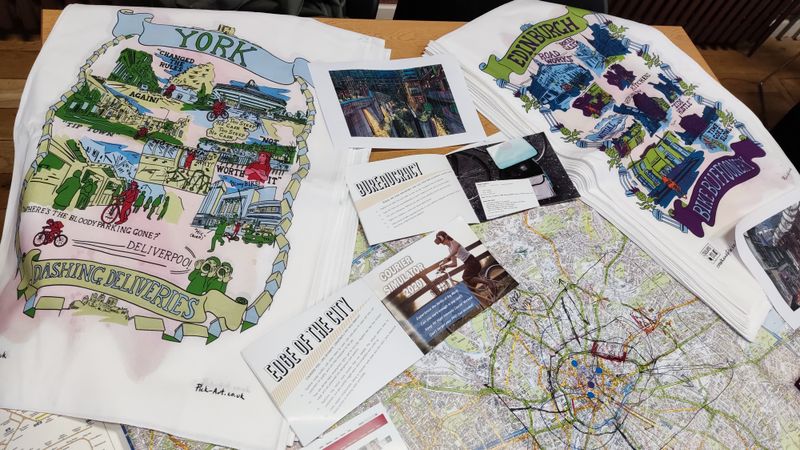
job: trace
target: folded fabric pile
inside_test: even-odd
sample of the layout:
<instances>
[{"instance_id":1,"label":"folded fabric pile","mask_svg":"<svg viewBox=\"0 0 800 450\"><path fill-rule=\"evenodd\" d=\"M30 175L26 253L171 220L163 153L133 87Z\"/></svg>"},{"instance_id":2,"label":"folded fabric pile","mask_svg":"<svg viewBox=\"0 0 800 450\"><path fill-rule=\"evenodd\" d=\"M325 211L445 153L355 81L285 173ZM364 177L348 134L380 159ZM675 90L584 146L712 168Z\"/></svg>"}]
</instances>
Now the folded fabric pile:
<instances>
[{"instance_id":1,"label":"folded fabric pile","mask_svg":"<svg viewBox=\"0 0 800 450\"><path fill-rule=\"evenodd\" d=\"M797 172L755 115L656 29L622 19L565 6L530 0L517 0L500 7L429 44L426 54L453 54L461 64L478 109L506 134L521 136L545 130L586 202L604 215L747 338L753 339L769 308L765 295L735 253L734 228L737 222L760 203L799 185ZM660 295L655 284L652 295Z\"/></svg>"},{"instance_id":2,"label":"folded fabric pile","mask_svg":"<svg viewBox=\"0 0 800 450\"><path fill-rule=\"evenodd\" d=\"M308 61L385 60L389 55L383 41L301 18L234 12L139 9L70 5L62 13L28 77L16 122L14 178L1 246L0 347L7 357L0 366L0 407L32 410L141 426L207 442L245 448L282 448L291 440L290 429L241 358L240 351L255 338L347 283L357 223L344 181L346 166L366 161L369 150L333 149L308 71Z\"/></svg>"}]
</instances>

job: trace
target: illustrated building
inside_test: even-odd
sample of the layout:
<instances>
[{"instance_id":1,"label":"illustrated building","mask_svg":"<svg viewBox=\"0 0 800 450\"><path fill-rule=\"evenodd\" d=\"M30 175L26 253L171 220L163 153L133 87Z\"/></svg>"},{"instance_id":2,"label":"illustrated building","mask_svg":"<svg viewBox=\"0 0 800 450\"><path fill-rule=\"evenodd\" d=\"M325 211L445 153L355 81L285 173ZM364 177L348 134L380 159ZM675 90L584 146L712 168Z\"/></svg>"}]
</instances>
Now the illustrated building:
<instances>
[{"instance_id":1,"label":"illustrated building","mask_svg":"<svg viewBox=\"0 0 800 450\"><path fill-rule=\"evenodd\" d=\"M605 70L605 57L594 49L580 41L578 41L578 47L576 51L576 57L580 60L592 71L599 75Z\"/></svg>"},{"instance_id":2,"label":"illustrated building","mask_svg":"<svg viewBox=\"0 0 800 450\"><path fill-rule=\"evenodd\" d=\"M128 317L128 309L117 306L118 298L111 296L106 297L105 294L94 292L92 292L91 296L84 296L81 300L81 304L99 311L119 314L123 315L127 320ZM77 308L74 301L70 306L70 308Z\"/></svg>"},{"instance_id":3,"label":"illustrated building","mask_svg":"<svg viewBox=\"0 0 800 450\"><path fill-rule=\"evenodd\" d=\"M624 133L617 138L613 140L613 144L619 155L621 157L627 156L630 152L644 141L645 135L645 130L639 122L634 122Z\"/></svg>"},{"instance_id":4,"label":"illustrated building","mask_svg":"<svg viewBox=\"0 0 800 450\"><path fill-rule=\"evenodd\" d=\"M600 117L606 109L613 105L612 97L598 85L592 82L592 85L579 97L572 103L573 107L582 111L583 115L587 117Z\"/></svg>"},{"instance_id":5,"label":"illustrated building","mask_svg":"<svg viewBox=\"0 0 800 450\"><path fill-rule=\"evenodd\" d=\"M625 130L626 116L614 114L610 114L600 119L601 120L595 127L593 132L585 138L590 141L599 142L604 141L611 136L614 136Z\"/></svg>"},{"instance_id":6,"label":"illustrated building","mask_svg":"<svg viewBox=\"0 0 800 450\"><path fill-rule=\"evenodd\" d=\"M592 32L592 39L588 39L588 42L602 55L606 58L614 56L624 55L629 53L628 49L621 40L613 38L608 28L605 26L598 24L593 24L589 27Z\"/></svg>"},{"instance_id":7,"label":"illustrated building","mask_svg":"<svg viewBox=\"0 0 800 450\"><path fill-rule=\"evenodd\" d=\"M258 228L274 229L278 224L281 218L280 201L276 199L276 187L270 186L259 188L255 187L236 189L228 189L222 179L211 184L210 190L203 200L192 222L193 226L205 228L215 227L221 217L250 224Z\"/></svg>"},{"instance_id":8,"label":"illustrated building","mask_svg":"<svg viewBox=\"0 0 800 450\"><path fill-rule=\"evenodd\" d=\"M546 64L539 67L538 73L530 77L532 81L527 91L539 101L540 105L546 105L552 110L558 110L567 111L570 106L570 100L579 95L581 91L589 85L593 78L588 70L574 63L562 63L558 64Z\"/></svg>"},{"instance_id":9,"label":"illustrated building","mask_svg":"<svg viewBox=\"0 0 800 450\"><path fill-rule=\"evenodd\" d=\"M196 91L190 88L183 86L177 85L171 95L171 98L185 103L195 103L198 99L198 95Z\"/></svg>"},{"instance_id":10,"label":"illustrated building","mask_svg":"<svg viewBox=\"0 0 800 450\"><path fill-rule=\"evenodd\" d=\"M158 81L153 71L152 66L153 58L151 54L143 51L126 48L121 51L114 68L109 76L109 80L122 82L129 85L136 86L144 90L153 91L157 90L159 86Z\"/></svg>"},{"instance_id":11,"label":"illustrated building","mask_svg":"<svg viewBox=\"0 0 800 450\"><path fill-rule=\"evenodd\" d=\"M658 73L659 83L648 83L651 85L657 90L663 94L666 99L673 101L681 95L683 91L681 90L677 81L666 77L663 73Z\"/></svg>"},{"instance_id":12,"label":"illustrated building","mask_svg":"<svg viewBox=\"0 0 800 450\"><path fill-rule=\"evenodd\" d=\"M612 64L607 71L603 75L610 84L616 86L622 91L631 85L635 79L635 76L633 72L626 69L621 64Z\"/></svg>"},{"instance_id":13,"label":"illustrated building","mask_svg":"<svg viewBox=\"0 0 800 450\"><path fill-rule=\"evenodd\" d=\"M85 83L77 92L68 98L65 106L69 111L82 114L86 116L103 118L111 122L120 123L135 128L146 127L150 133L159 132L177 139L182 139L189 123L189 116L173 121L144 114L124 96L118 96L109 91L100 81L88 74Z\"/></svg>"},{"instance_id":14,"label":"illustrated building","mask_svg":"<svg viewBox=\"0 0 800 450\"><path fill-rule=\"evenodd\" d=\"M261 91L254 81L250 80L243 86L239 86L231 84L216 84L212 91L212 96L218 97L224 100L227 105L243 111L249 112L259 115L264 115L268 113L277 113L284 114L287 103L285 100Z\"/></svg>"},{"instance_id":15,"label":"illustrated building","mask_svg":"<svg viewBox=\"0 0 800 450\"><path fill-rule=\"evenodd\" d=\"M666 120L667 115L666 112L670 107L664 100L659 98L655 99L641 92L632 95L634 107L625 104L619 105L614 105L613 110L615 113L630 115L643 125L651 136L660 128L662 122Z\"/></svg>"},{"instance_id":16,"label":"illustrated building","mask_svg":"<svg viewBox=\"0 0 800 450\"><path fill-rule=\"evenodd\" d=\"M717 113L715 108L709 106L705 106L701 116L696 114L690 114L682 117L679 124L685 131L677 133L685 144L690 145L700 139L701 144L712 151L727 150L727 142L730 136L730 132L717 123Z\"/></svg>"},{"instance_id":17,"label":"illustrated building","mask_svg":"<svg viewBox=\"0 0 800 450\"><path fill-rule=\"evenodd\" d=\"M186 149L183 147L177 146L155 139L148 139L143 148L142 153L173 159L177 157Z\"/></svg>"},{"instance_id":18,"label":"illustrated building","mask_svg":"<svg viewBox=\"0 0 800 450\"><path fill-rule=\"evenodd\" d=\"M648 195L660 206L667 207L674 198L685 196L692 184L698 176L698 169L704 159L703 153L681 145L680 139L669 130L657 143L650 146L644 151L640 159L632 163L629 167L638 181L649 191Z\"/></svg>"}]
</instances>

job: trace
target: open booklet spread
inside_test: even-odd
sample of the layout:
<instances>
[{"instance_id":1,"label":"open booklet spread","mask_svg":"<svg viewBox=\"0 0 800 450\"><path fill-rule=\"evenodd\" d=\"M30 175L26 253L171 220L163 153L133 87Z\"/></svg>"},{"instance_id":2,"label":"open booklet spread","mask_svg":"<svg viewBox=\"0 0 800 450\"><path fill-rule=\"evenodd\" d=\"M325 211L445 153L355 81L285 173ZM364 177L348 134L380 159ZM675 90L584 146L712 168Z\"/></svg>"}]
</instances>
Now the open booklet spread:
<instances>
[{"instance_id":1,"label":"open booklet spread","mask_svg":"<svg viewBox=\"0 0 800 450\"><path fill-rule=\"evenodd\" d=\"M762 204L758 209L744 218L737 224L736 231L737 250L744 263L761 285L775 309L792 328L800 328L800 190L795 190L773 200Z\"/></svg>"},{"instance_id":2,"label":"open booklet spread","mask_svg":"<svg viewBox=\"0 0 800 450\"><path fill-rule=\"evenodd\" d=\"M516 286L516 282L494 258L463 220L459 218L393 256L364 277L338 291L325 300L299 315L283 327L271 331L244 350L243 356L303 444L307 444L468 321L498 300Z\"/></svg>"},{"instance_id":3,"label":"open booklet spread","mask_svg":"<svg viewBox=\"0 0 800 450\"><path fill-rule=\"evenodd\" d=\"M470 223L481 222L535 207L578 197L578 193L544 135L541 133L506 141L498 136L487 144L461 149L446 155L415 155L353 166L347 176L348 187L369 243L374 244L428 232L441 224L460 216Z\"/></svg>"}]
</instances>

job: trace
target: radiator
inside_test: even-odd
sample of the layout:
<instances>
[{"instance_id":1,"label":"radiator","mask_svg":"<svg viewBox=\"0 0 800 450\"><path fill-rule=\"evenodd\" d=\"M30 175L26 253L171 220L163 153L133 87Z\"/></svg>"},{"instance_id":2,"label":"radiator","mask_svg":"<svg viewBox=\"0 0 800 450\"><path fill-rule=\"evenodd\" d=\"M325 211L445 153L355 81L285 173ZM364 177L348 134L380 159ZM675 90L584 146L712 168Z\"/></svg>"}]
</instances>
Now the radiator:
<instances>
[{"instance_id":1,"label":"radiator","mask_svg":"<svg viewBox=\"0 0 800 450\"><path fill-rule=\"evenodd\" d=\"M718 47L744 49L751 54L769 37L782 22L800 6L800 0L609 0L609 14L653 25L678 25L683 27L696 45L704 47Z\"/></svg>"}]
</instances>

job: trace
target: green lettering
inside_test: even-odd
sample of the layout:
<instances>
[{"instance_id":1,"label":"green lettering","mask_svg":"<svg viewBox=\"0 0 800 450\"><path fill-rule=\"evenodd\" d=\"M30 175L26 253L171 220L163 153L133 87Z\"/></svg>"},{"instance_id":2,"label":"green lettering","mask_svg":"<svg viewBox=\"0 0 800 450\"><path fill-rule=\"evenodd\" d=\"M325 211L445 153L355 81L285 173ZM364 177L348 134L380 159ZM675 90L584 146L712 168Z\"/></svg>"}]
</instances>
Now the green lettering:
<instances>
[{"instance_id":1,"label":"green lettering","mask_svg":"<svg viewBox=\"0 0 800 450\"><path fill-rule=\"evenodd\" d=\"M182 28L175 28L175 29L181 37L181 41L180 48L185 48L188 46L186 45L188 38L198 33L198 31L196 30L190 30L190 33L187 35L183 33Z\"/></svg>"},{"instance_id":2,"label":"green lettering","mask_svg":"<svg viewBox=\"0 0 800 450\"><path fill-rule=\"evenodd\" d=\"M195 41L195 48L200 51L204 51L212 44L213 38L211 34L207 32L204 32L199 35Z\"/></svg>"},{"instance_id":3,"label":"green lettering","mask_svg":"<svg viewBox=\"0 0 800 450\"><path fill-rule=\"evenodd\" d=\"M226 53L226 49L231 48L234 44L234 40L226 36L220 35L213 49L210 53L216 56L223 58L227 57ZM217 49L221 50L221 55L217 55Z\"/></svg>"},{"instance_id":4,"label":"green lettering","mask_svg":"<svg viewBox=\"0 0 800 450\"><path fill-rule=\"evenodd\" d=\"M481 70L499 80L509 81L509 77L512 72L519 75L523 75L535 56L549 45L559 40L576 34L586 29L589 23L582 17L590 13L584 10L569 7L566 15L531 25L521 33L508 49L503 58L498 58L494 55L490 55L486 63L481 65Z\"/></svg>"},{"instance_id":5,"label":"green lettering","mask_svg":"<svg viewBox=\"0 0 800 450\"><path fill-rule=\"evenodd\" d=\"M573 17L567 16L561 20L561 24L563 24L565 28L562 32L562 34L565 34L571 32L575 32L580 31L580 26L576 25L572 18Z\"/></svg>"},{"instance_id":6,"label":"green lettering","mask_svg":"<svg viewBox=\"0 0 800 450\"><path fill-rule=\"evenodd\" d=\"M551 23L546 23L541 25L541 27L544 31L548 33L547 39L551 39L560 35L559 34L555 29L553 24Z\"/></svg>"},{"instance_id":7,"label":"green lettering","mask_svg":"<svg viewBox=\"0 0 800 450\"><path fill-rule=\"evenodd\" d=\"M240 60L237 64L243 67L247 67L244 57L244 53L257 50L255 47L251 47L248 49L242 49L243 45L246 43L240 40L237 47L233 52L227 59L232 62L236 63L234 60L235 56L239 56Z\"/></svg>"}]
</instances>

